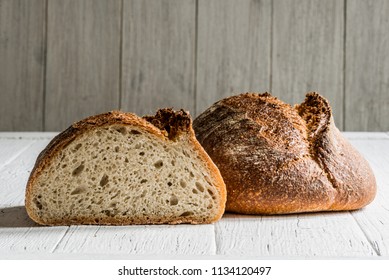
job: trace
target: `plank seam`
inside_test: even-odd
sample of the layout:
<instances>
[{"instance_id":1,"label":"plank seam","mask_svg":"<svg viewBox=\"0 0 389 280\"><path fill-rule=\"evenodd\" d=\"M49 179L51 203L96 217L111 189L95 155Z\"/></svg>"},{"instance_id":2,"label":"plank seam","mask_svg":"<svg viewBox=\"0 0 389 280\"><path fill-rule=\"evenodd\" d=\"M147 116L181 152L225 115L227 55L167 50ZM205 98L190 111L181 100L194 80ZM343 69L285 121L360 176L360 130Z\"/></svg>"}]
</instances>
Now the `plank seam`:
<instances>
[{"instance_id":1,"label":"plank seam","mask_svg":"<svg viewBox=\"0 0 389 280\"><path fill-rule=\"evenodd\" d=\"M343 122L342 126L344 131L346 130L346 38L347 18L347 0L344 0L343 10L343 22L344 20L343 31L343 97L342 95L343 101L342 107L343 111Z\"/></svg>"},{"instance_id":2,"label":"plank seam","mask_svg":"<svg viewBox=\"0 0 389 280\"><path fill-rule=\"evenodd\" d=\"M274 1L271 1L271 8L270 6L271 11L270 30L270 56L269 75L269 90L271 94L273 90L273 88L272 90L273 82L273 50L274 42L273 44L274 35L273 37L274 27Z\"/></svg>"},{"instance_id":3,"label":"plank seam","mask_svg":"<svg viewBox=\"0 0 389 280\"><path fill-rule=\"evenodd\" d=\"M43 77L43 93L42 118L42 131L46 131L46 103L47 83L47 62L48 42L48 0L46 0L45 3L45 20L44 31L45 35L44 40L44 56Z\"/></svg>"},{"instance_id":4,"label":"plank seam","mask_svg":"<svg viewBox=\"0 0 389 280\"><path fill-rule=\"evenodd\" d=\"M199 4L199 0L196 0L195 3L195 33L194 52L194 84L193 88L194 102L193 108L194 112L194 116L192 117L196 117L198 115L197 108L197 84L198 58L198 18Z\"/></svg>"},{"instance_id":5,"label":"plank seam","mask_svg":"<svg viewBox=\"0 0 389 280\"><path fill-rule=\"evenodd\" d=\"M8 165L10 164L23 153L34 144L38 141L35 141L37 140L33 141L24 147L22 148L18 151L12 156L1 165L0 166L0 170L4 168Z\"/></svg>"},{"instance_id":6,"label":"plank seam","mask_svg":"<svg viewBox=\"0 0 389 280\"><path fill-rule=\"evenodd\" d=\"M122 0L121 3L121 8L120 15L121 13L120 22L120 29L119 48L119 87L118 98L119 96L118 105L120 111L122 108L122 86L123 76L122 78L123 72L123 36L124 36L123 32L124 12L124 0Z\"/></svg>"},{"instance_id":7,"label":"plank seam","mask_svg":"<svg viewBox=\"0 0 389 280\"><path fill-rule=\"evenodd\" d=\"M72 226L68 226L67 230L65 232L58 241L55 245L52 251L51 252L51 253L55 253L55 252L58 248L60 244L69 231L71 227Z\"/></svg>"},{"instance_id":8,"label":"plank seam","mask_svg":"<svg viewBox=\"0 0 389 280\"><path fill-rule=\"evenodd\" d=\"M351 212L349 211L350 214L353 218L355 222L358 226L362 232L364 236L373 250L377 255L378 256L382 256L379 248L377 243L377 248L373 245L375 244L368 236L366 232L363 228L359 222Z\"/></svg>"}]
</instances>

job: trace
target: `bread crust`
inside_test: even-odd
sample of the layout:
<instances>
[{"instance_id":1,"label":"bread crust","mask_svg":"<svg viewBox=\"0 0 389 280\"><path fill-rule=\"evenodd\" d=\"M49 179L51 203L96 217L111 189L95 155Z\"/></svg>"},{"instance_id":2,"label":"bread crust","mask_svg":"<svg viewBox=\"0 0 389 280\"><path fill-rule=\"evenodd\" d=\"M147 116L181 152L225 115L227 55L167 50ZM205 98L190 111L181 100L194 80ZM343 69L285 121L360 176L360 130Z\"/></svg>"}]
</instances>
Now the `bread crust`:
<instances>
[{"instance_id":1,"label":"bread crust","mask_svg":"<svg viewBox=\"0 0 389 280\"><path fill-rule=\"evenodd\" d=\"M112 225L147 224L172 224L187 223L196 224L200 222L189 217L183 217L173 220L168 217L154 217L154 222L144 219L134 219L111 217L106 217L97 222L93 219L85 217L69 220L58 220L47 223L38 216L33 209L32 204L35 181L54 157L59 152L78 137L86 132L99 127L114 125L126 125L135 126L166 141L175 141L181 136L185 138L184 141L190 141L194 147L201 159L211 171L212 181L216 182L215 186L218 191L220 202L217 215L204 222L207 223L212 223L220 219L224 212L226 200L226 192L224 182L218 169L196 139L192 126L192 121L189 113L182 110L176 112L169 108L159 110L155 116L138 117L134 114L117 111L113 111L89 117L80 121L75 123L55 137L39 155L31 172L27 183L25 197L25 204L27 212L31 219L40 224L45 225L97 224ZM152 120L156 123L165 124L163 127L158 127L149 122Z\"/></svg>"},{"instance_id":2,"label":"bread crust","mask_svg":"<svg viewBox=\"0 0 389 280\"><path fill-rule=\"evenodd\" d=\"M319 211L350 210L361 208L373 200L376 192L376 184L374 175L368 163L358 152L341 134L335 126L328 101L316 93L308 93L304 102L294 108L267 93L259 94L248 93L219 100L193 121L196 137L219 168L227 187L227 198L226 211L248 214L278 214Z\"/></svg>"}]
</instances>

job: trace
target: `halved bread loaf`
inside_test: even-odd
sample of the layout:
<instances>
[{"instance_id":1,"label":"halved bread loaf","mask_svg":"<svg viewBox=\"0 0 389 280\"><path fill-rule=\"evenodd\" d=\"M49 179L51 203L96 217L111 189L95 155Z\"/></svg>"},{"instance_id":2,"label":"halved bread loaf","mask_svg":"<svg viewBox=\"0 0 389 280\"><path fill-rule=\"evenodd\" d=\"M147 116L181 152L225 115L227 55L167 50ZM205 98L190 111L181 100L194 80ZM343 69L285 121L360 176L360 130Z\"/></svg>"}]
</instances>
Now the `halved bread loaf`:
<instances>
[{"instance_id":1,"label":"halved bread loaf","mask_svg":"<svg viewBox=\"0 0 389 280\"><path fill-rule=\"evenodd\" d=\"M363 207L374 199L376 192L376 184L374 175L368 163L350 143L346 140L335 126L330 106L327 100L316 93L309 93L303 103L292 107L267 93L261 94L247 93L223 99L217 102L194 120L194 128L198 140L219 168L227 187L227 211L249 214L276 214L317 211L351 210Z\"/></svg>"},{"instance_id":2,"label":"halved bread loaf","mask_svg":"<svg viewBox=\"0 0 389 280\"><path fill-rule=\"evenodd\" d=\"M32 219L38 223L46 225L94 224L122 225L126 224L199 223L210 223L218 220L224 212L226 197L225 185L219 171L195 138L189 114L183 111L174 112L170 109L161 109L156 115L141 118L129 113L113 112L90 117L73 125L53 139L39 156L28 180L25 199L27 212Z\"/></svg>"}]
</instances>

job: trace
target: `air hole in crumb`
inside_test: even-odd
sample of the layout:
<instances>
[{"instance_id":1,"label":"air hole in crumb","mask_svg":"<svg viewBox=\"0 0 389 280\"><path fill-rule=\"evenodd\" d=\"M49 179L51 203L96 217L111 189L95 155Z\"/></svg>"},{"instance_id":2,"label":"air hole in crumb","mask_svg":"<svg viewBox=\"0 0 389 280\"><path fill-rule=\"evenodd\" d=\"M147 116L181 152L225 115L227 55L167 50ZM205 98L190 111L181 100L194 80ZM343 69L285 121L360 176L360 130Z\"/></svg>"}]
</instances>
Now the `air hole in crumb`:
<instances>
[{"instance_id":1,"label":"air hole in crumb","mask_svg":"<svg viewBox=\"0 0 389 280\"><path fill-rule=\"evenodd\" d=\"M35 198L34 197L33 201L36 206L39 210L42 210L43 207L40 201Z\"/></svg>"},{"instance_id":2,"label":"air hole in crumb","mask_svg":"<svg viewBox=\"0 0 389 280\"><path fill-rule=\"evenodd\" d=\"M196 189L192 189L192 191L194 194L198 194L198 191Z\"/></svg>"},{"instance_id":3,"label":"air hole in crumb","mask_svg":"<svg viewBox=\"0 0 389 280\"><path fill-rule=\"evenodd\" d=\"M195 183L197 189L201 192L204 192L204 187L198 182Z\"/></svg>"},{"instance_id":4,"label":"air hole in crumb","mask_svg":"<svg viewBox=\"0 0 389 280\"><path fill-rule=\"evenodd\" d=\"M158 161L154 163L154 166L158 169L162 167L163 165L163 161L162 160L158 160Z\"/></svg>"},{"instance_id":5,"label":"air hole in crumb","mask_svg":"<svg viewBox=\"0 0 389 280\"><path fill-rule=\"evenodd\" d=\"M117 146L114 148L115 152L119 152L119 147Z\"/></svg>"},{"instance_id":6,"label":"air hole in crumb","mask_svg":"<svg viewBox=\"0 0 389 280\"><path fill-rule=\"evenodd\" d=\"M115 130L124 135L126 134L126 128L124 127L118 127L116 128L115 129Z\"/></svg>"},{"instance_id":7,"label":"air hole in crumb","mask_svg":"<svg viewBox=\"0 0 389 280\"><path fill-rule=\"evenodd\" d=\"M125 158L125 163L129 163L129 162L128 158Z\"/></svg>"},{"instance_id":8,"label":"air hole in crumb","mask_svg":"<svg viewBox=\"0 0 389 280\"><path fill-rule=\"evenodd\" d=\"M135 149L137 149L141 148L141 144L139 143L138 142L135 146Z\"/></svg>"},{"instance_id":9,"label":"air hole in crumb","mask_svg":"<svg viewBox=\"0 0 389 280\"><path fill-rule=\"evenodd\" d=\"M144 156L146 154L144 152L140 152L139 154L140 156Z\"/></svg>"},{"instance_id":10,"label":"air hole in crumb","mask_svg":"<svg viewBox=\"0 0 389 280\"><path fill-rule=\"evenodd\" d=\"M193 177L194 177L194 176L193 172L190 172L190 176Z\"/></svg>"},{"instance_id":11,"label":"air hole in crumb","mask_svg":"<svg viewBox=\"0 0 389 280\"><path fill-rule=\"evenodd\" d=\"M74 151L76 151L81 148L82 144L80 143L76 145L74 149L76 150Z\"/></svg>"},{"instance_id":12,"label":"air hole in crumb","mask_svg":"<svg viewBox=\"0 0 389 280\"><path fill-rule=\"evenodd\" d=\"M78 187L74 189L70 194L71 195L76 195L86 192L86 188L84 187Z\"/></svg>"},{"instance_id":13,"label":"air hole in crumb","mask_svg":"<svg viewBox=\"0 0 389 280\"><path fill-rule=\"evenodd\" d=\"M180 217L184 217L189 216L195 214L191 211L185 211L187 212L183 212L180 216Z\"/></svg>"},{"instance_id":14,"label":"air hole in crumb","mask_svg":"<svg viewBox=\"0 0 389 280\"><path fill-rule=\"evenodd\" d=\"M100 131L96 131L96 135L99 136L103 133Z\"/></svg>"},{"instance_id":15,"label":"air hole in crumb","mask_svg":"<svg viewBox=\"0 0 389 280\"><path fill-rule=\"evenodd\" d=\"M173 206L178 204L178 198L174 195L171 196L169 202L170 200L170 205Z\"/></svg>"},{"instance_id":16,"label":"air hole in crumb","mask_svg":"<svg viewBox=\"0 0 389 280\"><path fill-rule=\"evenodd\" d=\"M99 184L101 185L99 186L105 186L108 182L108 175L104 174L101 179Z\"/></svg>"},{"instance_id":17,"label":"air hole in crumb","mask_svg":"<svg viewBox=\"0 0 389 280\"><path fill-rule=\"evenodd\" d=\"M85 166L84 166L83 162L82 164L78 166L78 167L73 170L72 175L75 176L79 175L83 170Z\"/></svg>"},{"instance_id":18,"label":"air hole in crumb","mask_svg":"<svg viewBox=\"0 0 389 280\"><path fill-rule=\"evenodd\" d=\"M130 133L136 135L140 134L142 133L137 130L131 130Z\"/></svg>"},{"instance_id":19,"label":"air hole in crumb","mask_svg":"<svg viewBox=\"0 0 389 280\"><path fill-rule=\"evenodd\" d=\"M172 186L172 182L168 182L168 186Z\"/></svg>"},{"instance_id":20,"label":"air hole in crumb","mask_svg":"<svg viewBox=\"0 0 389 280\"><path fill-rule=\"evenodd\" d=\"M139 182L142 184L147 182L147 179L143 179Z\"/></svg>"},{"instance_id":21,"label":"air hole in crumb","mask_svg":"<svg viewBox=\"0 0 389 280\"><path fill-rule=\"evenodd\" d=\"M187 186L186 182L181 179L180 182L181 187L184 188Z\"/></svg>"},{"instance_id":22,"label":"air hole in crumb","mask_svg":"<svg viewBox=\"0 0 389 280\"><path fill-rule=\"evenodd\" d=\"M213 190L207 189L208 192L213 198L214 194L212 191Z\"/></svg>"},{"instance_id":23,"label":"air hole in crumb","mask_svg":"<svg viewBox=\"0 0 389 280\"><path fill-rule=\"evenodd\" d=\"M172 166L175 166L175 161L173 159L171 162Z\"/></svg>"},{"instance_id":24,"label":"air hole in crumb","mask_svg":"<svg viewBox=\"0 0 389 280\"><path fill-rule=\"evenodd\" d=\"M209 186L210 185L211 187L212 184L210 178L207 176L205 176L205 179Z\"/></svg>"}]
</instances>

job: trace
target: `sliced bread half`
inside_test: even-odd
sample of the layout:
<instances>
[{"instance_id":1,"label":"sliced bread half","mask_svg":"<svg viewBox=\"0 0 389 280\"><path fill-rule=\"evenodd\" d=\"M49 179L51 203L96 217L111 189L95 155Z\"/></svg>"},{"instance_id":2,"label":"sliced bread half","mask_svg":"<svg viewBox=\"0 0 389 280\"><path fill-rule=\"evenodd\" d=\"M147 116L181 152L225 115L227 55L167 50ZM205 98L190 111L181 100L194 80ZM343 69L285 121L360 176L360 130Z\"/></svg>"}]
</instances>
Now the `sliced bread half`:
<instances>
[{"instance_id":1,"label":"sliced bread half","mask_svg":"<svg viewBox=\"0 0 389 280\"><path fill-rule=\"evenodd\" d=\"M209 223L217 221L223 215L226 199L226 190L220 172L195 138L191 119L188 113L182 110L176 112L170 109L160 109L155 116L148 116L141 118L131 113L111 112L90 117L74 124L52 140L39 156L28 180L25 200L27 212L35 222L46 225L95 224L115 225L136 224L148 224Z\"/></svg>"}]
</instances>

